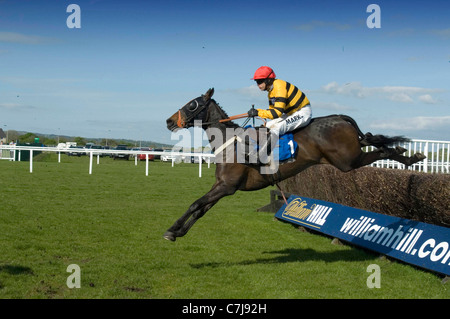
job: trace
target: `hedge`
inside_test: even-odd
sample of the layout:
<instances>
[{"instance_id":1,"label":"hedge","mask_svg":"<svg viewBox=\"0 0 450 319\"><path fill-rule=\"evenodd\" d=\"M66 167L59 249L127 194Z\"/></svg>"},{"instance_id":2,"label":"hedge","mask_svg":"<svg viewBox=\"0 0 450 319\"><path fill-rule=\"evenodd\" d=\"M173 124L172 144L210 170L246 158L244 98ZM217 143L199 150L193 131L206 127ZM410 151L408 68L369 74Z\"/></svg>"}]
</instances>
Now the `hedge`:
<instances>
[{"instance_id":1,"label":"hedge","mask_svg":"<svg viewBox=\"0 0 450 319\"><path fill-rule=\"evenodd\" d=\"M292 194L323 200L370 211L428 223L446 227L450 227L450 175L444 174L429 174L405 170L401 170L365 167L345 173L329 165L315 165L296 175L279 183L282 190Z\"/></svg>"}]
</instances>

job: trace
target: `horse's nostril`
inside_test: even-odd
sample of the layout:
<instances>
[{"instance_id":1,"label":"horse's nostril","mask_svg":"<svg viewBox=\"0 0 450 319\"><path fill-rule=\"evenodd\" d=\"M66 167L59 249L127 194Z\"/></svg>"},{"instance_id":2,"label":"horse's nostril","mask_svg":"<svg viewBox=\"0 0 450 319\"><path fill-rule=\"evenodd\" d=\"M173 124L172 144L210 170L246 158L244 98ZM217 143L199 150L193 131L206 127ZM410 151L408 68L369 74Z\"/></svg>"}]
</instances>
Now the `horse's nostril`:
<instances>
[{"instance_id":1,"label":"horse's nostril","mask_svg":"<svg viewBox=\"0 0 450 319\"><path fill-rule=\"evenodd\" d=\"M168 127L169 127L173 126L174 122L172 121L174 120L168 119L166 121Z\"/></svg>"}]
</instances>

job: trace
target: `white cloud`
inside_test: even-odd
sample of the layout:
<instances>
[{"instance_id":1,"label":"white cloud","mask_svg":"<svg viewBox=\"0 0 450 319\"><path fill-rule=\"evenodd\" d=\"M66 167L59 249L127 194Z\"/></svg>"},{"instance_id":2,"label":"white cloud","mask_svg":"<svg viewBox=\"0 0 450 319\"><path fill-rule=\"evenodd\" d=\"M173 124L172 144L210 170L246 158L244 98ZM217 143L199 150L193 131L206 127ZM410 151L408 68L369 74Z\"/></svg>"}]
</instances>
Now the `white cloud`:
<instances>
[{"instance_id":1,"label":"white cloud","mask_svg":"<svg viewBox=\"0 0 450 319\"><path fill-rule=\"evenodd\" d=\"M334 94L352 96L360 98L366 98L370 96L375 96L388 99L396 102L409 103L413 103L416 98L423 102L432 104L437 102L429 93L440 93L446 91L442 89L425 88L419 87L397 86L367 87L358 82L351 82L341 85L336 82L331 82L321 88L321 91L330 94ZM417 98L420 93L421 95Z\"/></svg>"},{"instance_id":2,"label":"white cloud","mask_svg":"<svg viewBox=\"0 0 450 319\"><path fill-rule=\"evenodd\" d=\"M438 36L444 39L450 39L450 28L446 28L448 29L435 29L430 31L431 34Z\"/></svg>"},{"instance_id":3,"label":"white cloud","mask_svg":"<svg viewBox=\"0 0 450 319\"><path fill-rule=\"evenodd\" d=\"M413 100L408 94L404 93L395 93L389 97L389 99L395 102L409 103L413 102Z\"/></svg>"},{"instance_id":4,"label":"white cloud","mask_svg":"<svg viewBox=\"0 0 450 319\"><path fill-rule=\"evenodd\" d=\"M366 97L368 92L363 88L361 84L357 82L347 83L344 85L340 85L336 82L330 82L322 87L319 91L319 92L323 92L332 95L339 95L352 96L360 98L362 98Z\"/></svg>"},{"instance_id":5,"label":"white cloud","mask_svg":"<svg viewBox=\"0 0 450 319\"><path fill-rule=\"evenodd\" d=\"M218 92L222 93L236 97L244 98L246 100L258 100L258 101L267 99L267 93L265 92L260 91L260 89L256 86L258 85L251 85L247 87L219 90Z\"/></svg>"},{"instance_id":6,"label":"white cloud","mask_svg":"<svg viewBox=\"0 0 450 319\"><path fill-rule=\"evenodd\" d=\"M441 128L450 127L450 116L434 117L430 117L420 116L411 118L397 119L388 120L380 122L373 122L370 126L377 129L387 129L404 130L402 131L411 130L416 131L421 130L434 129Z\"/></svg>"},{"instance_id":7,"label":"white cloud","mask_svg":"<svg viewBox=\"0 0 450 319\"><path fill-rule=\"evenodd\" d=\"M344 24L335 22L324 21L316 20L308 23L302 24L295 27L295 29L303 31L311 31L318 28L330 28L339 30L344 31L349 29L352 27L348 24Z\"/></svg>"},{"instance_id":8,"label":"white cloud","mask_svg":"<svg viewBox=\"0 0 450 319\"><path fill-rule=\"evenodd\" d=\"M354 108L348 106L337 104L339 103L331 102L321 102L317 101L313 103L313 107L319 109L329 110L336 111L344 111L353 110Z\"/></svg>"},{"instance_id":9,"label":"white cloud","mask_svg":"<svg viewBox=\"0 0 450 319\"><path fill-rule=\"evenodd\" d=\"M22 34L23 33L9 32L0 32L0 42L16 43L29 44L38 44L53 41L53 39L39 36Z\"/></svg>"},{"instance_id":10,"label":"white cloud","mask_svg":"<svg viewBox=\"0 0 450 319\"><path fill-rule=\"evenodd\" d=\"M423 95L419 96L419 100L425 103L430 104L436 104L437 102L436 100L432 98L432 96L428 94Z\"/></svg>"},{"instance_id":11,"label":"white cloud","mask_svg":"<svg viewBox=\"0 0 450 319\"><path fill-rule=\"evenodd\" d=\"M238 94L249 97L259 97L261 96L261 92L257 85L252 85L247 87L237 89L234 91Z\"/></svg>"},{"instance_id":12,"label":"white cloud","mask_svg":"<svg viewBox=\"0 0 450 319\"><path fill-rule=\"evenodd\" d=\"M422 29L422 30L411 28L402 28L404 29L399 29L395 30L387 31L386 35L392 37L398 37L402 38L414 36L427 36L427 37L431 35L445 40L450 39L450 28L442 29Z\"/></svg>"}]
</instances>

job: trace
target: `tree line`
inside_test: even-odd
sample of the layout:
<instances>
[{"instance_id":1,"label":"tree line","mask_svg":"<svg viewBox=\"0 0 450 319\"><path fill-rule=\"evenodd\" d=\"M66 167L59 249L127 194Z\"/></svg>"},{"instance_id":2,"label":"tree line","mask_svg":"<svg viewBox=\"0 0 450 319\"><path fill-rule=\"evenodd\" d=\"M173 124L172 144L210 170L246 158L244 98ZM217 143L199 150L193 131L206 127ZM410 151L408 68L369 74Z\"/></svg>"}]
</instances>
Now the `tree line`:
<instances>
[{"instance_id":1,"label":"tree line","mask_svg":"<svg viewBox=\"0 0 450 319\"><path fill-rule=\"evenodd\" d=\"M126 145L129 147L140 147L138 146L147 147L161 147L166 146L158 143L144 141L141 142L137 141L119 139L93 138L76 137L58 136L51 135L51 136L29 132L24 134L14 130L8 130L8 143L11 141L21 144L32 144L36 142L38 137L38 143L47 146L56 146L60 143L72 142L76 142L78 146L84 146L88 143L92 143L96 145L105 146L115 147L118 145Z\"/></svg>"}]
</instances>

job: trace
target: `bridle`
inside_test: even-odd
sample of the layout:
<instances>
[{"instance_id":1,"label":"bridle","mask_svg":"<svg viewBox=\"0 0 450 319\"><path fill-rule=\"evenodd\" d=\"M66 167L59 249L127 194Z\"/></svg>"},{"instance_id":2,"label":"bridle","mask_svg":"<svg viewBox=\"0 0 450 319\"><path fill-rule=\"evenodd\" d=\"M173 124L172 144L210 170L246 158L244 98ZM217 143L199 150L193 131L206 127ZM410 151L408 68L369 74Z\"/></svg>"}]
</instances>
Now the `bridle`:
<instances>
[{"instance_id":1,"label":"bridle","mask_svg":"<svg viewBox=\"0 0 450 319\"><path fill-rule=\"evenodd\" d=\"M193 119L199 114L205 110L206 110L209 105L211 101L211 98L204 103L200 105L199 100L204 101L202 96L195 99L190 102L182 108L178 110L178 115L177 126L180 128L187 128L186 123L189 123ZM206 122L202 123L203 125L226 122L238 119L247 118L248 114L246 113L237 115L228 117L229 118L224 119L214 122ZM182 110L186 116L183 121L181 114ZM188 114L187 116L185 108L188 108L189 116ZM193 109L189 109L191 107ZM264 123L265 125L265 120Z\"/></svg>"},{"instance_id":2,"label":"bridle","mask_svg":"<svg viewBox=\"0 0 450 319\"><path fill-rule=\"evenodd\" d=\"M205 103L201 105L198 100L203 100L203 96L200 97L195 99L181 109L178 110L178 115L177 126L180 128L184 128L186 127L186 123L188 123L198 115L206 109L211 101L211 99L208 99ZM181 113L182 109L185 116L186 114L185 120L182 120ZM186 110L184 110L187 106L189 114L187 114ZM193 107L190 110L189 107Z\"/></svg>"}]
</instances>

